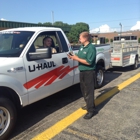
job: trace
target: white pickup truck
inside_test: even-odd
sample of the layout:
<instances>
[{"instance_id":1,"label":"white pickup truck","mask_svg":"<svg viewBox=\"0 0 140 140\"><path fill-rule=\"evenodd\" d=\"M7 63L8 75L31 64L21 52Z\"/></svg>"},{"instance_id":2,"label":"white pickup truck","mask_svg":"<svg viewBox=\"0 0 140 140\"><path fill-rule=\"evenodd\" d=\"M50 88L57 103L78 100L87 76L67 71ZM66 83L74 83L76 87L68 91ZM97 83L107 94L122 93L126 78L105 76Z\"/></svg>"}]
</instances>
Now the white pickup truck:
<instances>
[{"instance_id":1,"label":"white pickup truck","mask_svg":"<svg viewBox=\"0 0 140 140\"><path fill-rule=\"evenodd\" d=\"M67 54L71 49L70 43L62 30L58 28L34 27L25 27L21 28L11 29L0 31L0 139L6 139L11 132L15 124L17 116L17 110L28 105L44 98L73 85L79 83L79 77L78 62L68 59ZM97 51L96 64L97 62L97 69L96 88L103 86L104 76L103 72L110 67L110 45L96 47ZM43 44L42 43L43 37L49 36L53 39L57 53L52 54L50 48L42 48ZM78 53L78 50L75 50L74 53Z\"/></svg>"}]
</instances>

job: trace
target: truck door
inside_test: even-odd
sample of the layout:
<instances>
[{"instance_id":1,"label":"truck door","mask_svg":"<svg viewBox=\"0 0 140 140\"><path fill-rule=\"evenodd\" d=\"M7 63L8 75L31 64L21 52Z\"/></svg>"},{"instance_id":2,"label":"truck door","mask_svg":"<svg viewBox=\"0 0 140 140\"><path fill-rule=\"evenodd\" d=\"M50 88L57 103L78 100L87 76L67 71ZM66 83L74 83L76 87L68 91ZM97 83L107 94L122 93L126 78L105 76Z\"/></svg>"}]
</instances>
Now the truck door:
<instances>
[{"instance_id":1,"label":"truck door","mask_svg":"<svg viewBox=\"0 0 140 140\"><path fill-rule=\"evenodd\" d=\"M40 33L33 42L29 49L25 58L24 59L26 71L26 75L27 81L24 85L24 87L28 89L29 97L29 103L33 103L34 102L50 95L63 89L68 87L72 85L73 81L73 60L68 59L67 54L68 50L68 46L61 32L50 31L47 31ZM53 44L52 46L57 52L53 54L51 59L41 59L33 61L28 60L28 53L34 51L39 48L43 48L43 40L45 37L49 37L52 38Z\"/></svg>"}]
</instances>

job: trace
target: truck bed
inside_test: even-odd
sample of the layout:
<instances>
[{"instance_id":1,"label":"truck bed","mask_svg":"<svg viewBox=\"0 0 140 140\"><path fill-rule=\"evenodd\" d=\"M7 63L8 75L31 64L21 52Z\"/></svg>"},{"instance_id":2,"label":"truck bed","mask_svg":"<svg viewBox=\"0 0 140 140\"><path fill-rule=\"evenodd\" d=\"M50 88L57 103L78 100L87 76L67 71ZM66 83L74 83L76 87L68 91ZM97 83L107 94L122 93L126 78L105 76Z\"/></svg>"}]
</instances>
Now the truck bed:
<instances>
[{"instance_id":1,"label":"truck bed","mask_svg":"<svg viewBox=\"0 0 140 140\"><path fill-rule=\"evenodd\" d=\"M98 47L103 47L109 45L111 44L102 44L96 45L92 44L97 48ZM72 45L72 49L75 50L79 50L79 47L82 45Z\"/></svg>"}]
</instances>

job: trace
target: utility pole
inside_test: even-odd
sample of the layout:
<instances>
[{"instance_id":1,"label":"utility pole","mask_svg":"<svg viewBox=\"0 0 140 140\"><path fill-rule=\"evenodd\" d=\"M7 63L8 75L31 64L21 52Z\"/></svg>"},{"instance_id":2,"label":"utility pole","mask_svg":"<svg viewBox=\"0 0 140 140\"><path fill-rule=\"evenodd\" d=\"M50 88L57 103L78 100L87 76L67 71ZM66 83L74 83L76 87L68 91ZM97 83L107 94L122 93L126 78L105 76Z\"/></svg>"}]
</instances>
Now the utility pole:
<instances>
[{"instance_id":1,"label":"utility pole","mask_svg":"<svg viewBox=\"0 0 140 140\"><path fill-rule=\"evenodd\" d=\"M54 23L54 12L52 10L52 26Z\"/></svg>"},{"instance_id":2,"label":"utility pole","mask_svg":"<svg viewBox=\"0 0 140 140\"><path fill-rule=\"evenodd\" d=\"M120 24L120 39L121 41L121 37L122 29L122 24L120 22L119 26Z\"/></svg>"},{"instance_id":3,"label":"utility pole","mask_svg":"<svg viewBox=\"0 0 140 140\"><path fill-rule=\"evenodd\" d=\"M100 45L100 28L99 26L98 37L98 41Z\"/></svg>"}]
</instances>

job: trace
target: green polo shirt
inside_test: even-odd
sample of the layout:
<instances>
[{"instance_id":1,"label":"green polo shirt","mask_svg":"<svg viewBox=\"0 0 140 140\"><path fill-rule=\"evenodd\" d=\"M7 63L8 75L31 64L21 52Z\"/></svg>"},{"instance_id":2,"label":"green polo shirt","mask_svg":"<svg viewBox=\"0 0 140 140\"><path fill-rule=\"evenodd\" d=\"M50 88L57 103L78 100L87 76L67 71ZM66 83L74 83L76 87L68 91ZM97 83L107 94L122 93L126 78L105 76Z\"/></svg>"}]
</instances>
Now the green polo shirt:
<instances>
[{"instance_id":1,"label":"green polo shirt","mask_svg":"<svg viewBox=\"0 0 140 140\"><path fill-rule=\"evenodd\" d=\"M79 70L82 71L95 70L96 66L96 51L95 46L90 43L88 45L84 47L83 44L80 48L78 54L77 54L79 58L84 59L91 65L86 65L82 63L79 62Z\"/></svg>"}]
</instances>

